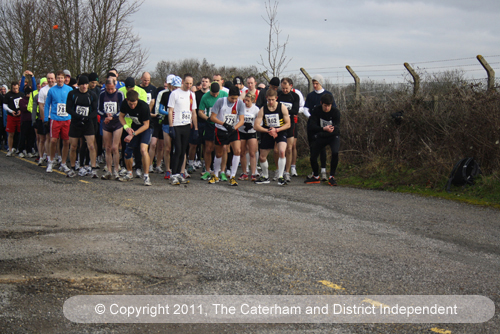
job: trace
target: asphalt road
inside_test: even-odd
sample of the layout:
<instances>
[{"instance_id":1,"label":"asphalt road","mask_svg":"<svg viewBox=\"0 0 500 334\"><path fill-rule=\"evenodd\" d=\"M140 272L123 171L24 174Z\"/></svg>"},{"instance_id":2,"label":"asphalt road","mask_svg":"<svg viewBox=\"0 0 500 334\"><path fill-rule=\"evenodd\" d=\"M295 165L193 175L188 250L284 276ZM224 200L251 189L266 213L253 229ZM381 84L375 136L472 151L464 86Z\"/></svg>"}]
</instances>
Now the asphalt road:
<instances>
[{"instance_id":1,"label":"asphalt road","mask_svg":"<svg viewBox=\"0 0 500 334\"><path fill-rule=\"evenodd\" d=\"M106 324L79 324L66 320L61 309L69 297L81 295L483 295L493 300L498 310L500 299L500 211L412 195L319 185L305 185L302 178L294 178L290 185L281 188L275 183L258 186L242 180L237 188L224 183L211 185L194 178L188 186L170 186L161 175L152 174L153 187L145 187L139 179L126 183L79 178L70 179L58 173L47 174L30 159L10 158L0 153L0 333L222 333L500 333L499 311L489 322L477 324Z\"/></svg>"}]
</instances>

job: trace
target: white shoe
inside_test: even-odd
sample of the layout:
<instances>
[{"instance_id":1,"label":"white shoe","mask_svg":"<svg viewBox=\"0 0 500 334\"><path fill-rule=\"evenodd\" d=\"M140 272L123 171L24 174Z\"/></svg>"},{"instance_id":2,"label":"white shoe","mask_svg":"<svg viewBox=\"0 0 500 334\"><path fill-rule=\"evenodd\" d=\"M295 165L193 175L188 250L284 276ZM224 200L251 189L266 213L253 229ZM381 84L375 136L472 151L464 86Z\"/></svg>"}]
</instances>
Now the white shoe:
<instances>
[{"instance_id":1,"label":"white shoe","mask_svg":"<svg viewBox=\"0 0 500 334\"><path fill-rule=\"evenodd\" d=\"M83 177L87 175L87 169L84 167L83 167L79 169L78 175L82 177Z\"/></svg>"},{"instance_id":2,"label":"white shoe","mask_svg":"<svg viewBox=\"0 0 500 334\"><path fill-rule=\"evenodd\" d=\"M32 158L35 156L31 153L27 153L26 156L28 158Z\"/></svg>"},{"instance_id":3,"label":"white shoe","mask_svg":"<svg viewBox=\"0 0 500 334\"><path fill-rule=\"evenodd\" d=\"M144 177L144 185L147 186L151 186L152 184L150 180L149 174L148 176Z\"/></svg>"},{"instance_id":4,"label":"white shoe","mask_svg":"<svg viewBox=\"0 0 500 334\"><path fill-rule=\"evenodd\" d=\"M98 176L96 170L92 169L91 172L91 178L98 178Z\"/></svg>"},{"instance_id":5,"label":"white shoe","mask_svg":"<svg viewBox=\"0 0 500 334\"><path fill-rule=\"evenodd\" d=\"M142 178L143 176L142 170L139 168L137 169L136 170L136 178Z\"/></svg>"},{"instance_id":6,"label":"white shoe","mask_svg":"<svg viewBox=\"0 0 500 334\"><path fill-rule=\"evenodd\" d=\"M126 168L124 167L123 166L119 172L120 177L121 176L125 176L128 172Z\"/></svg>"},{"instance_id":7,"label":"white shoe","mask_svg":"<svg viewBox=\"0 0 500 334\"><path fill-rule=\"evenodd\" d=\"M180 182L177 176L176 175L172 175L170 181L172 185L180 185Z\"/></svg>"},{"instance_id":8,"label":"white shoe","mask_svg":"<svg viewBox=\"0 0 500 334\"><path fill-rule=\"evenodd\" d=\"M25 156L25 155L22 151L21 154L20 152L18 156L21 158L24 158Z\"/></svg>"},{"instance_id":9,"label":"white shoe","mask_svg":"<svg viewBox=\"0 0 500 334\"><path fill-rule=\"evenodd\" d=\"M50 163L49 161L46 169L47 174L48 173L52 173L53 169L53 164L51 160Z\"/></svg>"},{"instance_id":10,"label":"white shoe","mask_svg":"<svg viewBox=\"0 0 500 334\"><path fill-rule=\"evenodd\" d=\"M59 168L62 172L67 173L70 171L70 167L69 169L66 164L61 164L61 167Z\"/></svg>"},{"instance_id":11,"label":"white shoe","mask_svg":"<svg viewBox=\"0 0 500 334\"><path fill-rule=\"evenodd\" d=\"M326 171L322 171L320 174L321 181L328 181L328 177L327 176Z\"/></svg>"},{"instance_id":12,"label":"white shoe","mask_svg":"<svg viewBox=\"0 0 500 334\"><path fill-rule=\"evenodd\" d=\"M279 176L279 171L277 170L275 170L275 175L274 173L273 181L277 181Z\"/></svg>"},{"instance_id":13,"label":"white shoe","mask_svg":"<svg viewBox=\"0 0 500 334\"><path fill-rule=\"evenodd\" d=\"M160 174L164 173L163 168L162 170L161 166L157 166L154 170L155 173L159 173Z\"/></svg>"},{"instance_id":14,"label":"white shoe","mask_svg":"<svg viewBox=\"0 0 500 334\"><path fill-rule=\"evenodd\" d=\"M149 173L154 173L154 170L152 165L150 165L149 168Z\"/></svg>"},{"instance_id":15,"label":"white shoe","mask_svg":"<svg viewBox=\"0 0 500 334\"><path fill-rule=\"evenodd\" d=\"M296 167L291 167L291 173L290 173L292 177L294 177L298 176L298 174L296 170Z\"/></svg>"},{"instance_id":16,"label":"white shoe","mask_svg":"<svg viewBox=\"0 0 500 334\"><path fill-rule=\"evenodd\" d=\"M9 151L8 151L6 155L6 157L12 157L13 155L13 150Z\"/></svg>"}]
</instances>

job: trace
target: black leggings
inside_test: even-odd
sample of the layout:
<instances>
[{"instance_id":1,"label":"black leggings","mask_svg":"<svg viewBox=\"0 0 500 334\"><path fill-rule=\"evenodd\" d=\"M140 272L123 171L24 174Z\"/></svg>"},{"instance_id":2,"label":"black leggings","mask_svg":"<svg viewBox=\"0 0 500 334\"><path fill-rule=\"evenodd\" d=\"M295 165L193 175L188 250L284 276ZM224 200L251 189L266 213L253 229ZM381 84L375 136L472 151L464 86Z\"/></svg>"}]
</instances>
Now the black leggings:
<instances>
[{"instance_id":1,"label":"black leggings","mask_svg":"<svg viewBox=\"0 0 500 334\"><path fill-rule=\"evenodd\" d=\"M173 175L180 174L182 165L184 161L184 156L189 145L190 125L178 126L175 127L175 138L173 138L173 142L174 152L173 156L171 160L171 167Z\"/></svg>"},{"instance_id":2,"label":"black leggings","mask_svg":"<svg viewBox=\"0 0 500 334\"><path fill-rule=\"evenodd\" d=\"M21 123L21 128L19 140L19 151L21 152L26 149L27 153L31 153L36 137L36 135L34 129L32 125L32 121L24 121L22 122Z\"/></svg>"},{"instance_id":3,"label":"black leggings","mask_svg":"<svg viewBox=\"0 0 500 334\"><path fill-rule=\"evenodd\" d=\"M323 138L319 138L312 142L310 146L311 148L310 163L315 176L319 176L319 172L318 157L322 151L326 153L325 146L330 146L332 155L331 159L330 170L330 176L335 176L335 174L338 163L339 157L338 159L340 143L339 136L335 136L333 137Z\"/></svg>"}]
</instances>

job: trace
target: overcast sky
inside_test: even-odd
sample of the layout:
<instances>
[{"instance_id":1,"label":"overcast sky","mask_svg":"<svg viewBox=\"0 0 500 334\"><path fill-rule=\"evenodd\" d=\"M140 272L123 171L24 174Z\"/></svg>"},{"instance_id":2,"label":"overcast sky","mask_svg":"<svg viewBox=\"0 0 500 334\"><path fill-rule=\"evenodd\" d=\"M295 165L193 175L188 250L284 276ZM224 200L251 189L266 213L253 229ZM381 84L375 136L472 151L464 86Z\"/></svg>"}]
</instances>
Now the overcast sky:
<instances>
[{"instance_id":1,"label":"overcast sky","mask_svg":"<svg viewBox=\"0 0 500 334\"><path fill-rule=\"evenodd\" d=\"M482 54L494 69L500 69L500 0L382 1L344 1L311 0L307 1L280 1L278 8L278 18L282 31L282 39L289 35L287 57L292 58L284 74L297 73L302 66L312 75L320 73L334 82L352 82L344 65L350 65L362 79L385 80L389 82L400 82L405 71L402 63L407 62L421 69L425 68L429 72L459 68L465 70L467 76L481 78L487 76L474 56ZM265 51L268 40L268 26L261 16L266 16L264 0L229 1L225 0L197 0L181 1L145 0L140 9L133 17L133 30L141 37L141 45L149 50L150 54L146 70L152 71L160 60L179 60L187 58L206 59L217 66L243 66L256 65Z\"/></svg>"}]
</instances>

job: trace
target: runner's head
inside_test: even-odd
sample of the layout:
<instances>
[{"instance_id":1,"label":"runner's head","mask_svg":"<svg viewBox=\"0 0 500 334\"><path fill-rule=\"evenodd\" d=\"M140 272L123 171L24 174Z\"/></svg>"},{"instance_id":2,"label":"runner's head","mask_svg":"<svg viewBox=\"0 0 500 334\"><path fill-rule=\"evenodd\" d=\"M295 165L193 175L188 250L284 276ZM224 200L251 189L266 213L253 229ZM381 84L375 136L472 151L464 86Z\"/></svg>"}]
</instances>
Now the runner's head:
<instances>
[{"instance_id":1,"label":"runner's head","mask_svg":"<svg viewBox=\"0 0 500 334\"><path fill-rule=\"evenodd\" d=\"M292 88L291 79L287 78L283 78L281 81L281 88L284 94L289 94Z\"/></svg>"},{"instance_id":2,"label":"runner's head","mask_svg":"<svg viewBox=\"0 0 500 334\"><path fill-rule=\"evenodd\" d=\"M210 78L207 76L203 76L201 80L201 89L204 93L205 92L210 88Z\"/></svg>"},{"instance_id":3,"label":"runner's head","mask_svg":"<svg viewBox=\"0 0 500 334\"><path fill-rule=\"evenodd\" d=\"M324 82L324 79L322 75L316 74L318 75L313 76L312 80L314 89L317 90L321 90L323 86Z\"/></svg>"},{"instance_id":4,"label":"runner's head","mask_svg":"<svg viewBox=\"0 0 500 334\"><path fill-rule=\"evenodd\" d=\"M173 88L172 83L174 79L176 76L172 74L169 74L166 78L166 80L164 86L165 89L170 89L168 90L173 91Z\"/></svg>"},{"instance_id":5,"label":"runner's head","mask_svg":"<svg viewBox=\"0 0 500 334\"><path fill-rule=\"evenodd\" d=\"M40 79L40 88L42 88L46 86L47 84L47 79L48 78L44 77Z\"/></svg>"},{"instance_id":6,"label":"runner's head","mask_svg":"<svg viewBox=\"0 0 500 334\"><path fill-rule=\"evenodd\" d=\"M81 93L85 93L88 91L89 85L89 81L88 77L84 75L80 75L80 76L78 80L78 88Z\"/></svg>"},{"instance_id":7,"label":"runner's head","mask_svg":"<svg viewBox=\"0 0 500 334\"><path fill-rule=\"evenodd\" d=\"M244 86L243 82L243 78L240 76L236 76L233 80L233 85L237 87L240 90L242 90Z\"/></svg>"},{"instance_id":8,"label":"runner's head","mask_svg":"<svg viewBox=\"0 0 500 334\"><path fill-rule=\"evenodd\" d=\"M223 88L224 80L222 78L221 74L214 74L213 77L213 81L217 82L221 88L222 86Z\"/></svg>"},{"instance_id":9,"label":"runner's head","mask_svg":"<svg viewBox=\"0 0 500 334\"><path fill-rule=\"evenodd\" d=\"M253 76L249 76L246 81L247 83L248 88L250 91L254 91L256 83L255 78Z\"/></svg>"},{"instance_id":10,"label":"runner's head","mask_svg":"<svg viewBox=\"0 0 500 334\"><path fill-rule=\"evenodd\" d=\"M105 86L106 92L111 94L115 92L116 90L116 78L112 76L110 76L106 81Z\"/></svg>"},{"instance_id":11,"label":"runner's head","mask_svg":"<svg viewBox=\"0 0 500 334\"><path fill-rule=\"evenodd\" d=\"M269 90L272 90L277 91L280 85L280 81L278 77L274 77L270 80L269 85Z\"/></svg>"},{"instance_id":12,"label":"runner's head","mask_svg":"<svg viewBox=\"0 0 500 334\"><path fill-rule=\"evenodd\" d=\"M210 88L210 94L214 97L218 97L220 90L220 86L218 82L214 81L211 85Z\"/></svg>"},{"instance_id":13,"label":"runner's head","mask_svg":"<svg viewBox=\"0 0 500 334\"><path fill-rule=\"evenodd\" d=\"M233 103L237 102L238 99L240 95L240 91L238 87L235 86L231 86L229 89L228 98L229 103Z\"/></svg>"},{"instance_id":14,"label":"runner's head","mask_svg":"<svg viewBox=\"0 0 500 334\"><path fill-rule=\"evenodd\" d=\"M11 83L11 91L15 94L19 93L19 83L15 81L14 81L12 82Z\"/></svg>"},{"instance_id":15,"label":"runner's head","mask_svg":"<svg viewBox=\"0 0 500 334\"><path fill-rule=\"evenodd\" d=\"M56 82L58 86L62 87L65 83L65 75L63 71L57 71L55 77L56 75ZM68 82L69 84L69 79Z\"/></svg>"},{"instance_id":16,"label":"runner's head","mask_svg":"<svg viewBox=\"0 0 500 334\"><path fill-rule=\"evenodd\" d=\"M46 78L47 78L47 82L49 87L53 87L56 83L56 78L54 73L47 73Z\"/></svg>"},{"instance_id":17,"label":"runner's head","mask_svg":"<svg viewBox=\"0 0 500 334\"><path fill-rule=\"evenodd\" d=\"M93 89L97 86L99 79L97 73L93 72L94 73L90 73L88 77L89 81L89 89Z\"/></svg>"},{"instance_id":18,"label":"runner's head","mask_svg":"<svg viewBox=\"0 0 500 334\"><path fill-rule=\"evenodd\" d=\"M182 87L182 80L179 76L175 76L172 82L172 90L178 89L178 88Z\"/></svg>"},{"instance_id":19,"label":"runner's head","mask_svg":"<svg viewBox=\"0 0 500 334\"><path fill-rule=\"evenodd\" d=\"M134 89L135 85L135 79L131 77L127 77L127 78L124 83L125 83L125 88L126 86L127 91L130 91Z\"/></svg>"},{"instance_id":20,"label":"runner's head","mask_svg":"<svg viewBox=\"0 0 500 334\"><path fill-rule=\"evenodd\" d=\"M250 92L247 92L244 99L243 100L247 108L249 108L253 105L254 101L255 103L256 95Z\"/></svg>"},{"instance_id":21,"label":"runner's head","mask_svg":"<svg viewBox=\"0 0 500 334\"><path fill-rule=\"evenodd\" d=\"M131 109L135 109L138 103L139 95L135 90L131 90L127 92L126 99L128 104Z\"/></svg>"},{"instance_id":22,"label":"runner's head","mask_svg":"<svg viewBox=\"0 0 500 334\"><path fill-rule=\"evenodd\" d=\"M65 78L64 82L66 85L70 85L71 75L70 71L69 70L65 70L63 71Z\"/></svg>"},{"instance_id":23,"label":"runner's head","mask_svg":"<svg viewBox=\"0 0 500 334\"><path fill-rule=\"evenodd\" d=\"M269 107L274 107L276 106L277 96L277 91L276 91L272 89L268 89L266 93L266 99Z\"/></svg>"},{"instance_id":24,"label":"runner's head","mask_svg":"<svg viewBox=\"0 0 500 334\"><path fill-rule=\"evenodd\" d=\"M142 75L141 80L141 86L143 87L147 87L149 86L151 81L151 77L149 73L148 72L144 72Z\"/></svg>"},{"instance_id":25,"label":"runner's head","mask_svg":"<svg viewBox=\"0 0 500 334\"><path fill-rule=\"evenodd\" d=\"M182 89L185 91L189 91L193 85L193 77L191 74L187 73L185 73L182 82Z\"/></svg>"},{"instance_id":26,"label":"runner's head","mask_svg":"<svg viewBox=\"0 0 500 334\"><path fill-rule=\"evenodd\" d=\"M322 106L322 110L325 112L329 112L331 110L333 103L333 96L330 94L325 94L321 96L320 102Z\"/></svg>"}]
</instances>

